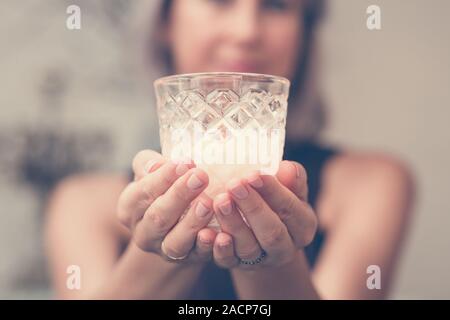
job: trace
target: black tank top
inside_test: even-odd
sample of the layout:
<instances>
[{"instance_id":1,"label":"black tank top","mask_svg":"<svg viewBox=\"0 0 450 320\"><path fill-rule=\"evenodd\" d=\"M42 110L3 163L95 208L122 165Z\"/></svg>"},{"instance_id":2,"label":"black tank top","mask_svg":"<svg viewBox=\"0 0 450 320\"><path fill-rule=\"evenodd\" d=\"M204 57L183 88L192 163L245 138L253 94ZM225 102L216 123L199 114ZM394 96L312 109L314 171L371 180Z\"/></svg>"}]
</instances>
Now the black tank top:
<instances>
[{"instance_id":1,"label":"black tank top","mask_svg":"<svg viewBox=\"0 0 450 320\"><path fill-rule=\"evenodd\" d=\"M320 187L320 180L322 171L327 161L337 154L337 150L314 143L310 142L298 143L294 143L287 141L285 147L283 159L292 160L300 163L305 167L308 177L308 201L314 209L316 208ZM217 267L213 262L209 262L200 276L196 286L193 289L190 299L214 299L235 300L237 297L232 282L229 271ZM319 229L310 245L304 248L304 251L311 268L313 268L325 238L325 233Z\"/></svg>"}]
</instances>

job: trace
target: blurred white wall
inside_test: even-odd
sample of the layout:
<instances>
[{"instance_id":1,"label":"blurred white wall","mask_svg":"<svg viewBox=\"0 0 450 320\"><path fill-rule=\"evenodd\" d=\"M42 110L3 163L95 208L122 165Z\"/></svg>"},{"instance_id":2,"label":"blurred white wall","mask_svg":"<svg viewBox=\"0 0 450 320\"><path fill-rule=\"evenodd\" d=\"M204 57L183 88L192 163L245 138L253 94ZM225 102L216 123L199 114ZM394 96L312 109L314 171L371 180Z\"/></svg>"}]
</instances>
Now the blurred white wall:
<instances>
[{"instance_id":1,"label":"blurred white wall","mask_svg":"<svg viewBox=\"0 0 450 320\"><path fill-rule=\"evenodd\" d=\"M65 173L86 170L114 171L125 173L130 167L132 158L139 149L158 147L157 122L150 94L152 87L137 75L130 35L132 2L120 0L75 1L65 0L26 0L22 1L2 0L0 6L0 298L24 298L49 297L44 255L41 241L43 208L48 185L46 181L56 179ZM66 28L66 7L76 2L82 9L82 30L71 31Z\"/></svg>"},{"instance_id":2,"label":"blurred white wall","mask_svg":"<svg viewBox=\"0 0 450 320\"><path fill-rule=\"evenodd\" d=\"M450 2L445 0L426 1L422 0L403 1L399 0L348 0L344 1L330 1L329 18L323 31L323 60L324 90L330 106L330 124L325 136L330 140L343 145L357 148L386 150L404 158L415 172L418 185L418 198L414 220L399 270L393 298L450 298L450 204L448 197L450 186L450 131L448 123L450 116L450 21L448 17L450 10ZM381 7L382 27L381 31L369 31L366 27L366 7L374 3Z\"/></svg>"}]
</instances>

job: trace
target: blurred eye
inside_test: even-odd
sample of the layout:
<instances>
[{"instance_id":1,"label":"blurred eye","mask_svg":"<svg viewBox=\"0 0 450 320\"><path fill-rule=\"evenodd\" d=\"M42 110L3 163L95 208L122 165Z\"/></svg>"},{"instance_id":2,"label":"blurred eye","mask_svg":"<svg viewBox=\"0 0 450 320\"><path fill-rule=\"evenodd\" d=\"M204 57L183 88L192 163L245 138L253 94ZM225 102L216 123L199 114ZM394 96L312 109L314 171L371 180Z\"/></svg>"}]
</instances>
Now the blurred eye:
<instances>
[{"instance_id":1,"label":"blurred eye","mask_svg":"<svg viewBox=\"0 0 450 320\"><path fill-rule=\"evenodd\" d=\"M284 11L289 9L289 5L288 1L284 0L262 0L262 4L264 8L266 8L270 10Z\"/></svg>"}]
</instances>

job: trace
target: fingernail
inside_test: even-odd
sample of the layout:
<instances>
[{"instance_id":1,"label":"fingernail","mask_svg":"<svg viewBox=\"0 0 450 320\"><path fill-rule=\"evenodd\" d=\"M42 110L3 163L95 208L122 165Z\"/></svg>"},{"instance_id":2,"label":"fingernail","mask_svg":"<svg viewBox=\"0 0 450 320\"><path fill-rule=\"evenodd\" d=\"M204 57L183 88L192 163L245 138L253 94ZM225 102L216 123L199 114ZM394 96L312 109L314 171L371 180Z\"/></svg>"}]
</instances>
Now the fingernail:
<instances>
[{"instance_id":1,"label":"fingernail","mask_svg":"<svg viewBox=\"0 0 450 320\"><path fill-rule=\"evenodd\" d=\"M228 201L224 203L219 205L219 209L223 215L227 216L231 214L232 210L231 203L232 202Z\"/></svg>"},{"instance_id":2,"label":"fingernail","mask_svg":"<svg viewBox=\"0 0 450 320\"><path fill-rule=\"evenodd\" d=\"M293 162L291 162L294 167L296 171L296 177L299 178L300 176L300 170L298 166L298 165Z\"/></svg>"},{"instance_id":3,"label":"fingernail","mask_svg":"<svg viewBox=\"0 0 450 320\"><path fill-rule=\"evenodd\" d=\"M203 243L209 245L210 245L214 242L209 239L203 238L204 237L199 237L199 240Z\"/></svg>"},{"instance_id":4,"label":"fingernail","mask_svg":"<svg viewBox=\"0 0 450 320\"><path fill-rule=\"evenodd\" d=\"M263 182L261 178L257 175L252 177L248 179L247 178L248 183L253 187L257 188L261 188L263 186Z\"/></svg>"},{"instance_id":5,"label":"fingernail","mask_svg":"<svg viewBox=\"0 0 450 320\"><path fill-rule=\"evenodd\" d=\"M151 173L155 167L155 166L158 162L157 160L151 159L153 160L149 160L144 167L144 173L145 175Z\"/></svg>"},{"instance_id":6,"label":"fingernail","mask_svg":"<svg viewBox=\"0 0 450 320\"><path fill-rule=\"evenodd\" d=\"M230 189L231 193L237 198L241 200L242 200L248 197L249 194L246 188L240 183L238 183L238 184Z\"/></svg>"},{"instance_id":7,"label":"fingernail","mask_svg":"<svg viewBox=\"0 0 450 320\"><path fill-rule=\"evenodd\" d=\"M199 218L204 218L209 214L211 210L205 206L202 202L198 202L196 209L196 213Z\"/></svg>"},{"instance_id":8,"label":"fingernail","mask_svg":"<svg viewBox=\"0 0 450 320\"><path fill-rule=\"evenodd\" d=\"M187 183L188 189L189 187L192 191L193 190L197 189L203 186L203 181L198 178L195 174L192 174L190 178L188 179Z\"/></svg>"},{"instance_id":9,"label":"fingernail","mask_svg":"<svg viewBox=\"0 0 450 320\"><path fill-rule=\"evenodd\" d=\"M189 167L185 164L180 163L180 164L177 165L176 170L175 170L177 175L180 176L184 175L189 169Z\"/></svg>"},{"instance_id":10,"label":"fingernail","mask_svg":"<svg viewBox=\"0 0 450 320\"><path fill-rule=\"evenodd\" d=\"M225 248L231 245L231 241L226 241L224 242L220 242L219 245L220 248Z\"/></svg>"}]
</instances>

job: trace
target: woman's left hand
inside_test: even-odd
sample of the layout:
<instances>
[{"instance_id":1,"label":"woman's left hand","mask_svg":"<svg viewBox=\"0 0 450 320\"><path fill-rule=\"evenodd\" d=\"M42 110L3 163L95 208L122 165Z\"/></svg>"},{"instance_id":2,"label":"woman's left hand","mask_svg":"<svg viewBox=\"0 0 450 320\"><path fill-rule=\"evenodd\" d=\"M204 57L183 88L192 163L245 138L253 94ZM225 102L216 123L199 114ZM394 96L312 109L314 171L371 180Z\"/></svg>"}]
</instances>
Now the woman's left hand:
<instances>
[{"instance_id":1,"label":"woman's left hand","mask_svg":"<svg viewBox=\"0 0 450 320\"><path fill-rule=\"evenodd\" d=\"M314 237L317 227L317 218L312 208L307 202L307 178L305 169L300 164L289 161L282 161L276 176L252 174L245 179L232 180L227 185L227 193L222 193L214 198L214 209L222 230L216 236L213 250L214 260L222 268L234 268L253 269L262 267L279 266L289 263L294 259L296 251L308 245ZM240 211L247 222L243 221Z\"/></svg>"}]
</instances>

